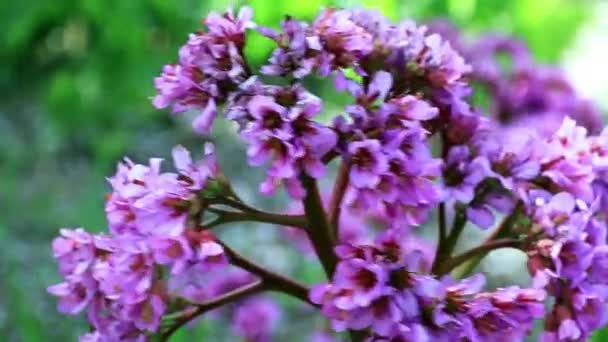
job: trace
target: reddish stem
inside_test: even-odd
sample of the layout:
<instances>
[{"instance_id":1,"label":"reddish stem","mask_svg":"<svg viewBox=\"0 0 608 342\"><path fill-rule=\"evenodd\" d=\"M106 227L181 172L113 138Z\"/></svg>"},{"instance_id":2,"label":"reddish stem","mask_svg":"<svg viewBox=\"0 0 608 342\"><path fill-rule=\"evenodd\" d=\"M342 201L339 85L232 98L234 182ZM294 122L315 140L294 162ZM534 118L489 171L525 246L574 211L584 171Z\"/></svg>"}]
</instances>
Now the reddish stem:
<instances>
[{"instance_id":1,"label":"reddish stem","mask_svg":"<svg viewBox=\"0 0 608 342\"><path fill-rule=\"evenodd\" d=\"M441 266L436 273L439 277L450 272L455 268L472 258L480 255L484 255L491 251L502 248L520 248L523 242L515 239L498 239L500 240L489 241L481 245L464 252L449 259L444 263Z\"/></svg>"},{"instance_id":2,"label":"reddish stem","mask_svg":"<svg viewBox=\"0 0 608 342\"><path fill-rule=\"evenodd\" d=\"M292 279L270 270L250 260L239 254L224 244L223 245L225 252L232 264L245 270L261 278L264 283L266 289L285 293L314 306L315 304L310 301L308 297L309 289L304 285Z\"/></svg>"},{"instance_id":3,"label":"reddish stem","mask_svg":"<svg viewBox=\"0 0 608 342\"><path fill-rule=\"evenodd\" d=\"M184 310L178 317L174 324L170 326L168 330L163 333L160 338L161 341L167 341L178 329L206 312L226 304L234 302L254 294L264 291L273 291L282 292L314 306L317 306L308 299L308 288L294 280L267 269L242 256L224 244L220 241L218 241L223 247L227 256L232 264L245 270L259 277L259 280L219 296L201 304L196 305Z\"/></svg>"},{"instance_id":4,"label":"reddish stem","mask_svg":"<svg viewBox=\"0 0 608 342\"><path fill-rule=\"evenodd\" d=\"M301 178L303 186L306 190L306 194L303 201L305 212L308 222L306 231L310 240L321 263L329 280L334 272L337 260L334 250L335 241L331 232L330 225L328 221L327 216L323 207L317 184L315 180L304 174Z\"/></svg>"},{"instance_id":5,"label":"reddish stem","mask_svg":"<svg viewBox=\"0 0 608 342\"><path fill-rule=\"evenodd\" d=\"M161 335L160 340L163 341L168 341L171 336L180 328L206 312L214 309L229 303L234 302L256 293L263 291L265 287L264 281L257 281L221 295L206 302L189 308L184 310L183 313L170 328Z\"/></svg>"},{"instance_id":6,"label":"reddish stem","mask_svg":"<svg viewBox=\"0 0 608 342\"><path fill-rule=\"evenodd\" d=\"M329 220L330 224L333 229L332 233L335 240L339 240L339 223L341 211L342 202L348 186L349 182L350 167L350 163L343 161L340 165L332 193L329 208Z\"/></svg>"},{"instance_id":7,"label":"reddish stem","mask_svg":"<svg viewBox=\"0 0 608 342\"><path fill-rule=\"evenodd\" d=\"M276 214L262 211L254 212L241 212L224 210L210 207L206 210L219 216L215 220L202 225L207 229L210 229L216 226L232 222L242 222L247 221L273 224L298 228L302 229L306 229L307 220L305 216L301 215L290 215Z\"/></svg>"}]
</instances>

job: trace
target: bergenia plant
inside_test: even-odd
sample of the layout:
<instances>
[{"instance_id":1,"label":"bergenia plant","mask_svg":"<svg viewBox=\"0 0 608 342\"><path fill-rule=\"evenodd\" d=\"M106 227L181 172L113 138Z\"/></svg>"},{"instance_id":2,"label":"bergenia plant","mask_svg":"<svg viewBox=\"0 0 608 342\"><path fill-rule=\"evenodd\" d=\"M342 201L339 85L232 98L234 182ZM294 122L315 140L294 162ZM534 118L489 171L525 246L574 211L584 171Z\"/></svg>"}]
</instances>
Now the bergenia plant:
<instances>
[{"instance_id":1,"label":"bergenia plant","mask_svg":"<svg viewBox=\"0 0 608 342\"><path fill-rule=\"evenodd\" d=\"M247 150L248 164L267 170L258 191L269 196L282 187L292 202L284 214L264 211L241 199L221 170L212 145L206 145L198 159L181 146L172 148L174 172L162 171L160 158L141 165L126 158L118 164L105 205L109 232L95 236L82 229L63 229L52 245L64 281L49 288L61 312L74 315L84 312L92 329L80 341L165 341L201 316L217 315L219 307L232 315L232 330L246 341L270 341L281 316L280 306L263 292L281 292L317 309L328 321L327 329L311 333L310 341L520 341L535 333L541 341L583 341L606 323L606 301L608 297L608 249L606 233L608 202L608 131L602 131L598 113L590 103L580 98L558 70L535 64L524 44L505 37L490 36L470 44L443 22L421 27L410 21L392 23L375 11L324 9L311 24L287 16L278 30L257 26L248 7L237 12L210 13L204 21L205 29L191 34L176 64L166 65L155 81L154 107L171 109L173 113L196 112L192 125L197 133L210 134L216 120L232 120ZM302 255L316 255L327 277L310 286L248 259L215 234L222 226L250 221L274 224ZM484 274L472 274L485 254L504 247L525 252L531 280L529 287L485 288ZM325 78L352 100L329 120L320 120L324 101L305 85L308 77ZM267 63L254 71L244 53L248 35L258 33L277 43ZM477 246L467 250L458 245L464 228L492 230ZM339 165L331 190L319 189L319 181L327 177L329 163ZM476 109L470 101L474 83L490 105ZM437 242L434 247L417 237L420 231L436 230ZM502 53L511 56L511 66L506 69L497 57Z\"/></svg>"}]
</instances>

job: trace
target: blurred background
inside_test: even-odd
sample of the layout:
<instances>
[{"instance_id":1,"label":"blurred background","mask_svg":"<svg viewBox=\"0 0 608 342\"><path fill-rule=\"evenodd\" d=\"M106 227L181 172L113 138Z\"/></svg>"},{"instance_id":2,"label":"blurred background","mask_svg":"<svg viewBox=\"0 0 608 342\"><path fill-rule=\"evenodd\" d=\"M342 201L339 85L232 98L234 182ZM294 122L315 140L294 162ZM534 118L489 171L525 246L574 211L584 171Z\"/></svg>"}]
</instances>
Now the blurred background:
<instances>
[{"instance_id":1,"label":"blurred background","mask_svg":"<svg viewBox=\"0 0 608 342\"><path fill-rule=\"evenodd\" d=\"M60 227L84 227L92 231L104 230L103 198L108 189L104 177L112 174L117 160L125 155L142 162L153 156L167 156L172 145L181 144L198 149L201 140L192 134L188 121L154 109L149 102L154 90L152 81L164 64L176 60L178 47L186 41L187 34L198 29L200 20L210 9L223 10L229 5L248 4L254 8L256 23L275 27L286 13L301 19L312 18L322 6L359 6L378 9L392 19L412 18L421 23L438 18L448 19L469 35L490 31L512 34L526 41L539 61L562 65L582 94L596 101L605 114L608 108L608 78L605 73L608 54L608 2L587 0L512 0L508 1L446 0L285 1L281 0L226 1L220 0L110 0L12 1L0 1L0 341L72 341L87 329L83 320L60 315L55 309L55 301L46 292L46 287L59 280L51 254L50 243ZM254 197L257 181L261 178L261 172L253 172L242 162L244 153L232 132L220 125L215 134L223 167L247 198ZM315 266L294 269L288 262L297 255L285 248L283 240L273 238L269 230L253 229L244 235L234 233L235 243L245 249L255 241L271 238L276 243L262 253L250 248L250 252L278 269L290 268L300 278L310 282L321 279ZM222 333L222 325L202 323L198 329L177 336L175 340L235 341L235 337ZM272 47L269 41L257 37L246 49L254 64L264 62ZM259 204L277 210L285 206L283 197L278 196ZM277 335L279 342L296 329L286 325Z\"/></svg>"}]
</instances>

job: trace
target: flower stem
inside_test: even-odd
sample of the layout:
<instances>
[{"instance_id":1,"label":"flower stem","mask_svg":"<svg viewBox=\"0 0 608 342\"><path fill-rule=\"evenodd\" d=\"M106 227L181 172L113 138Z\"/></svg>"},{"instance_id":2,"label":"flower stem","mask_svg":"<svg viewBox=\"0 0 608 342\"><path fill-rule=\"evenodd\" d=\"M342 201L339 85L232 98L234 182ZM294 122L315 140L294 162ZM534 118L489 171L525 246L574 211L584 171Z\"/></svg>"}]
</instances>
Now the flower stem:
<instances>
[{"instance_id":1,"label":"flower stem","mask_svg":"<svg viewBox=\"0 0 608 342\"><path fill-rule=\"evenodd\" d=\"M485 255L491 251L502 248L520 248L522 244L522 241L515 239L498 239L500 240L489 241L484 244L480 245L453 257L443 263L436 273L439 276L445 275L468 260L475 258L481 255Z\"/></svg>"},{"instance_id":2,"label":"flower stem","mask_svg":"<svg viewBox=\"0 0 608 342\"><path fill-rule=\"evenodd\" d=\"M446 242L447 228L446 220L445 203L441 202L438 209L438 231L437 244L434 262L442 257L442 252L445 248L444 246Z\"/></svg>"},{"instance_id":3,"label":"flower stem","mask_svg":"<svg viewBox=\"0 0 608 342\"><path fill-rule=\"evenodd\" d=\"M457 208L453 223L452 228L448 236L444 239L444 243L438 246L437 254L432 267L432 273L437 275L437 271L442 268L442 263L451 256L454 249L462 232L463 231L467 221L466 212L463 208Z\"/></svg>"},{"instance_id":4,"label":"flower stem","mask_svg":"<svg viewBox=\"0 0 608 342\"><path fill-rule=\"evenodd\" d=\"M305 285L301 284L294 280L267 269L242 256L220 241L222 245L230 263L247 271L255 275L261 279L221 295L206 302L192 306L184 310L180 313L174 313L167 317L176 317L176 321L160 336L160 341L168 341L172 334L181 327L204 313L223 305L237 301L251 295L264 291L275 291L284 293L311 305L317 306L309 300L308 295L309 290Z\"/></svg>"},{"instance_id":5,"label":"flower stem","mask_svg":"<svg viewBox=\"0 0 608 342\"><path fill-rule=\"evenodd\" d=\"M233 290L210 300L206 302L189 308L183 311L182 313L173 325L160 336L160 341L164 342L169 340L170 337L180 328L206 312L226 304L237 301L253 294L263 291L265 287L264 281L260 280Z\"/></svg>"},{"instance_id":6,"label":"flower stem","mask_svg":"<svg viewBox=\"0 0 608 342\"><path fill-rule=\"evenodd\" d=\"M333 237L331 228L324 210L316 181L308 176L304 174L301 178L303 185L306 190L306 194L303 203L308 224L307 225L308 229L306 231L311 242L319 259L328 278L332 276L337 262L337 258L334 252L334 247L335 241Z\"/></svg>"},{"instance_id":7,"label":"flower stem","mask_svg":"<svg viewBox=\"0 0 608 342\"><path fill-rule=\"evenodd\" d=\"M368 334L368 332L364 330L349 330L349 335L351 342L359 342L364 341Z\"/></svg>"},{"instance_id":8,"label":"flower stem","mask_svg":"<svg viewBox=\"0 0 608 342\"><path fill-rule=\"evenodd\" d=\"M250 212L241 212L231 211L214 208L207 208L209 212L215 213L218 217L212 221L203 225L205 229L210 229L216 226L232 222L237 222L250 221L264 223L274 224L299 228L306 229L307 223L306 217L302 215L283 215L260 211Z\"/></svg>"},{"instance_id":9,"label":"flower stem","mask_svg":"<svg viewBox=\"0 0 608 342\"><path fill-rule=\"evenodd\" d=\"M265 289L285 293L312 305L316 305L309 300L308 295L309 289L304 285L294 280L280 274L274 272L250 260L239 254L224 244L222 244L230 262L234 265L243 269L261 278L265 285Z\"/></svg>"},{"instance_id":10,"label":"flower stem","mask_svg":"<svg viewBox=\"0 0 608 342\"><path fill-rule=\"evenodd\" d=\"M346 192L349 183L350 163L342 161L339 168L335 183L333 189L329 207L329 221L332 228L333 229L332 234L334 239L337 240L339 239L339 223L341 211L342 201Z\"/></svg>"},{"instance_id":11,"label":"flower stem","mask_svg":"<svg viewBox=\"0 0 608 342\"><path fill-rule=\"evenodd\" d=\"M515 208L512 213L508 215L494 231L490 236L488 236L482 245L490 244L490 243L499 239L504 238L508 236L520 210L522 206L520 202ZM468 276L479 264L487 255L490 251L485 251L476 255L471 258L465 263L455 271L455 278L459 279Z\"/></svg>"}]
</instances>

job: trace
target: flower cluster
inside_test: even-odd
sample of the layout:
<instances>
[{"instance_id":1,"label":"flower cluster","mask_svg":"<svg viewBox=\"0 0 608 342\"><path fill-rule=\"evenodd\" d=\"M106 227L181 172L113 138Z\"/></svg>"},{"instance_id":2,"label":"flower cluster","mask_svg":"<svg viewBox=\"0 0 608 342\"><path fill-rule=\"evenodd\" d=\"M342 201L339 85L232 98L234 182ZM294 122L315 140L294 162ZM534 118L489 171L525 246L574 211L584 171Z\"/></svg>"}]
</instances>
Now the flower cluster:
<instances>
[{"instance_id":1,"label":"flower cluster","mask_svg":"<svg viewBox=\"0 0 608 342\"><path fill-rule=\"evenodd\" d=\"M553 310L545 322L545 340L585 340L591 333L606 323L605 303L608 298L605 290L608 282L604 268L607 242L606 238L607 230L604 213L605 194L600 186L592 186L603 183L603 165L606 147L604 134L597 136L587 136L585 128L577 126L574 121L566 119L563 125L548 142L545 151L546 155L541 160L541 173L550 184L543 189L529 188L525 196L527 216L532 218L532 233L537 234L528 251L529 257L528 266L536 287L544 287L555 299Z\"/></svg>"},{"instance_id":2,"label":"flower cluster","mask_svg":"<svg viewBox=\"0 0 608 342\"><path fill-rule=\"evenodd\" d=\"M194 130L201 133L208 133L217 113L217 105L227 97L228 93L248 77L248 72L243 55L246 29L254 27L251 10L244 6L235 18L231 10L222 15L213 12L204 20L208 30L191 34L186 45L179 50L179 63L165 66L161 75L155 79L155 86L158 92L153 101L154 106L158 108L172 107L173 113L181 112L192 109L200 111L193 123Z\"/></svg>"},{"instance_id":3,"label":"flower cluster","mask_svg":"<svg viewBox=\"0 0 608 342\"><path fill-rule=\"evenodd\" d=\"M593 331L603 326L608 320L604 303L608 298L608 281L606 270L608 246L606 240L606 224L594 218L592 209L587 207L584 203L578 203L570 193L562 192L552 196L542 192L534 194L531 207L534 229L538 231L539 236L528 250L528 266L533 279L533 285L538 288L544 288L556 299L552 311L545 320L544 341L586 340Z\"/></svg>"},{"instance_id":4,"label":"flower cluster","mask_svg":"<svg viewBox=\"0 0 608 342\"><path fill-rule=\"evenodd\" d=\"M602 123L598 110L587 100L580 97L560 69L553 67L533 64L531 55L523 43L504 37L489 37L482 40L472 47L471 51L478 51L470 58L474 66L476 63L484 65L476 68L477 72L474 77L484 83L490 91L492 102L492 111L499 121L508 124L523 126L532 124L540 129L542 133L550 134L557 129L556 123L560 122L565 116L569 116L594 133L598 133L602 127ZM509 75L501 70L495 56L501 52L509 55L513 62Z\"/></svg>"},{"instance_id":5,"label":"flower cluster","mask_svg":"<svg viewBox=\"0 0 608 342\"><path fill-rule=\"evenodd\" d=\"M206 185L207 181L217 175L219 171L216 163L212 145L208 145L205 158L194 164L189 152L185 148L178 146L173 149L173 157L175 166L179 173L160 173L161 159L151 159L149 165L134 164L129 158L118 164L117 173L109 179L113 191L108 196L105 207L110 230L114 235L145 236L163 235L178 236L183 233L187 224L187 215L193 207L202 205L196 196Z\"/></svg>"},{"instance_id":6,"label":"flower cluster","mask_svg":"<svg viewBox=\"0 0 608 342\"><path fill-rule=\"evenodd\" d=\"M240 300L207 313L206 317L219 321L228 315L232 319L231 327L234 334L249 342L261 342L272 341L271 335L275 330L281 314L281 307L269 297L258 296L253 298ZM174 290L183 298L194 303L204 303L224 295L245 286L255 283L255 277L250 273L240 270L232 270L224 268L209 269L202 273L199 267L190 269L170 279L169 288Z\"/></svg>"},{"instance_id":7,"label":"flower cluster","mask_svg":"<svg viewBox=\"0 0 608 342\"><path fill-rule=\"evenodd\" d=\"M372 34L357 21L352 12L344 10L327 9L321 13L311 25L288 18L281 23L281 32L266 28L261 28L260 32L275 41L278 47L273 53L270 59L270 64L263 67L262 72L268 75L291 75L297 78L301 78L316 70L323 76L327 76L338 68L347 68L359 65L361 59L370 54L374 43Z\"/></svg>"},{"instance_id":8,"label":"flower cluster","mask_svg":"<svg viewBox=\"0 0 608 342\"><path fill-rule=\"evenodd\" d=\"M499 289L493 292L480 292L485 279L480 275L457 281L447 277L439 279L419 271L420 253L416 250L405 250L400 242L398 231L389 231L373 244L365 245L343 245L337 247L340 260L332 283L317 285L311 292L311 299L322 307L322 313L331 319L334 330L350 329L359 330L370 328L373 334L369 341L409 340L416 341L445 341L454 340L489 341L510 336L511 340L522 338L531 328L533 319L542 317L544 309L542 302L545 296L544 291L514 287Z\"/></svg>"},{"instance_id":9,"label":"flower cluster","mask_svg":"<svg viewBox=\"0 0 608 342\"><path fill-rule=\"evenodd\" d=\"M311 26L288 19L282 23L283 32L277 32L266 29L262 31L280 45L273 53L270 62L262 71L272 75L290 75L299 78L315 70L323 77L334 73L337 90L347 90L356 102L344 109L349 118L337 117L333 125L339 136L337 150L351 165L350 187L345 202L358 210L368 211L382 205L395 221L419 225L426 217L427 212L441 199L440 191L432 182L440 173L440 160L431 157L429 140L436 130L445 130L446 139L456 143L465 143L478 127L480 119L463 99L470 93L463 78L471 70L462 57L437 35L428 34L424 27L417 27L413 22L405 22L394 25L378 13L359 10L329 10L323 12ZM356 77L347 79L345 71L354 70Z\"/></svg>"},{"instance_id":10,"label":"flower cluster","mask_svg":"<svg viewBox=\"0 0 608 342\"><path fill-rule=\"evenodd\" d=\"M431 157L428 139L435 131L446 129L446 138L461 143L467 141L478 125L479 117L463 99L470 93L463 78L471 69L449 43L410 22L394 25L375 12L326 9L311 25L288 18L282 23L280 32L260 26L257 31L277 42L269 64L261 68L262 74L295 78L291 86L268 85L242 65L248 64L242 55L243 33L246 28L254 27L248 11L242 11L237 19L229 12L220 21L214 13L205 21L209 32L194 35L180 53L180 68L195 64L198 71L178 78L189 85L196 84L201 86L185 89L181 86L179 99L204 99L205 112L213 111L213 115L202 115L195 120L195 127L203 127L206 133L215 116L215 103L226 102L225 116L241 125L241 136L248 145L249 163L255 166L271 161L266 180L260 186L261 193L272 193L279 184L284 184L292 197L301 198L303 194L300 178L302 174L314 178L324 175L324 163L337 153L360 164L361 173L354 167L352 180L362 180L353 186L350 197L362 197L361 201L350 204L362 210L381 202L398 220L410 223L420 223L428 210L439 201L439 190L432 185L432 179L438 176L439 162ZM338 89L348 89L357 103L345 108L350 120L339 117L331 128L313 119L322 109L320 100L305 89L298 80L314 71L323 76L335 76ZM200 78L213 80L213 87L218 88L217 79L230 81L232 85L213 92L202 89L207 83ZM165 88L175 89L174 84L162 77L157 80L158 97L167 98ZM217 56L206 52L205 43L210 40L221 51L227 50L236 53L221 53ZM344 75L345 70L354 70L360 81L349 80ZM427 191L413 192L414 184L427 184ZM443 122L429 122L438 118L441 110ZM222 72L226 65L231 66L228 72ZM380 132L388 125L390 132ZM404 166L414 164L421 166L416 168ZM200 103L195 103L194 108L203 107ZM213 56L217 62L207 61Z\"/></svg>"},{"instance_id":11,"label":"flower cluster","mask_svg":"<svg viewBox=\"0 0 608 342\"><path fill-rule=\"evenodd\" d=\"M237 121L241 126L240 135L248 144L247 154L250 165L258 166L270 161L271 165L267 172L267 178L260 186L260 193L270 194L283 182L292 198L300 199L305 195L299 178L302 173L313 178L321 178L325 173L325 165L322 158L336 146L337 137L334 131L321 123L314 121L315 116L322 110L322 101L299 84L283 87L262 84L258 79L254 78L241 86L241 92L233 93L227 105L226 114L229 119Z\"/></svg>"},{"instance_id":12,"label":"flower cluster","mask_svg":"<svg viewBox=\"0 0 608 342\"><path fill-rule=\"evenodd\" d=\"M519 127L535 127L542 135L549 135L559 128L559 123L567 115L594 134L600 133L603 125L599 111L589 100L583 98L565 76L563 71L556 67L536 64L525 42L506 36L493 34L485 36L470 44L465 43L457 29L445 22L438 21L430 24L431 30L442 34L463 54L473 67L470 80L481 85L487 94L490 101L490 113L503 125ZM508 57L510 63L506 68L503 62L502 56Z\"/></svg>"},{"instance_id":13,"label":"flower cluster","mask_svg":"<svg viewBox=\"0 0 608 342\"><path fill-rule=\"evenodd\" d=\"M429 120L438 115L438 109L412 95L387 98L393 85L391 73L380 71L375 74L367 87L342 77L338 77L337 84L339 88L347 88L356 99L356 104L347 107L346 111L352 119L352 126L338 120L341 132L353 136L344 149L344 158L351 164L350 175L350 187L344 202L357 209L367 211L383 206L396 223L419 224L425 219L429 209L440 201L440 189L432 182L440 173L441 160L432 157L428 141L430 133L420 123Z\"/></svg>"},{"instance_id":14,"label":"flower cluster","mask_svg":"<svg viewBox=\"0 0 608 342\"><path fill-rule=\"evenodd\" d=\"M49 292L59 297L58 308L62 313L77 314L86 309L89 321L94 328L97 340L144 341L145 331L156 331L169 304L169 294L166 281L162 276L161 267L167 267L174 276L190 268L205 269L226 263L222 247L210 232L187 229L188 213L195 205L201 205L198 199L199 193L218 172L212 150L199 162L193 162L188 151L179 145L173 151L175 165L179 173L160 173L160 159L152 159L149 165L136 164L127 159L118 165L117 174L108 180L114 190L108 197L106 209L111 235L92 235L79 228L74 230L64 229L53 243L53 253L59 264L59 270L65 281L49 288Z\"/></svg>"},{"instance_id":15,"label":"flower cluster","mask_svg":"<svg viewBox=\"0 0 608 342\"><path fill-rule=\"evenodd\" d=\"M359 215L352 210L345 207L340 216L340 226L338 240L338 244L364 245L373 241L373 237L377 230L382 230L392 226L392 219L383 210L365 215ZM435 248L428 239L415 235L410 229L400 228L401 235L399 242L402 247L408 249L414 248L421 253L420 268L426 272L430 271L434 256ZM282 235L294 245L300 253L307 255L314 255L314 251L308 238L302 230L290 227L285 227L286 229L282 231ZM298 214L304 212L300 204L291 206L289 213ZM324 195L323 200L325 207L328 207L329 198Z\"/></svg>"},{"instance_id":16,"label":"flower cluster","mask_svg":"<svg viewBox=\"0 0 608 342\"><path fill-rule=\"evenodd\" d=\"M291 199L286 215L268 212L243 202L221 172L210 145L201 160L195 162L184 147L173 148L174 172L161 172L159 158L142 165L125 158L109 181L112 188L105 205L110 235L92 235L80 229L61 231L52 248L64 281L49 288L62 312L75 315L85 310L93 330L82 341L146 341L150 336L167 340L179 327L212 310L212 315L232 314L232 331L249 342L269 342L280 317L279 307L268 297L248 297L263 291L280 291L320 309L335 331L347 331L368 341L521 341L531 334L536 319L544 317L543 341L582 341L608 322L605 306L608 299L608 130L601 131L599 117L593 106L581 98L558 70L534 64L525 44L496 35L468 45L450 26L434 24L428 29L409 21L393 23L375 11L325 8L310 24L287 16L278 30L257 26L248 7L235 13L208 14L203 32L194 33L180 50L178 64L165 66L155 83L158 92L152 103L158 108L172 107L173 112L198 111L193 123L196 133L209 134L220 109L224 118L234 123L246 147L249 165L268 167L258 190L267 196L284 187ZM239 254L210 232L219 225L247 221L278 225L302 254L316 254L329 281L310 289L291 278L268 269ZM527 253L531 288L512 286L485 291L483 274L469 275L486 254L497 248L514 248ZM307 87L307 76L328 79L350 102L332 118L323 116L324 101ZM257 32L277 44L267 63L258 70L251 69L244 53L247 35ZM468 223L493 231L483 244L463 251L455 245ZM482 86L491 103L488 116L469 104L473 81ZM340 164L331 194L324 196L318 187L336 158ZM437 246L429 246L415 229L437 222ZM502 52L511 56L511 68L503 68L496 56ZM334 341L324 330L311 335L314 341ZM234 273L221 266L230 264L240 269ZM545 316L546 298L551 296L549 313ZM437 213L437 221L428 220L431 212Z\"/></svg>"}]
</instances>

